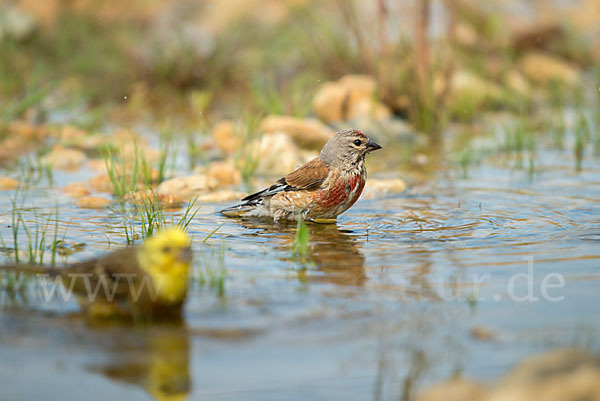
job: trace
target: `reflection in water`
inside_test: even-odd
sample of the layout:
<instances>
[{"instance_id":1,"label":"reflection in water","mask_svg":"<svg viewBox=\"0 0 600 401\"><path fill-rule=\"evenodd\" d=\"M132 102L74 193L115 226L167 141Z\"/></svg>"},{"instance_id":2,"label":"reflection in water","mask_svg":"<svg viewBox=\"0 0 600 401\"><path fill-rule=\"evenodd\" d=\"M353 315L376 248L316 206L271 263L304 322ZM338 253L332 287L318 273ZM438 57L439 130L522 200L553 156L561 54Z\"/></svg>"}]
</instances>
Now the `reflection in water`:
<instances>
[{"instance_id":1,"label":"reflection in water","mask_svg":"<svg viewBox=\"0 0 600 401\"><path fill-rule=\"evenodd\" d=\"M350 235L351 231L340 230L336 224L321 224L306 222L310 234L309 261L313 263L321 274L308 276L307 280L329 282L342 285L363 285L367 279L364 267L365 258L360 249L356 238ZM243 219L238 221L246 228L261 231L253 235L260 236L271 234L281 239L277 246L279 250L291 255L292 245L295 239L296 225L289 223L285 225L275 225L272 221Z\"/></svg>"},{"instance_id":2,"label":"reflection in water","mask_svg":"<svg viewBox=\"0 0 600 401\"><path fill-rule=\"evenodd\" d=\"M114 380L121 381L141 387L159 401L179 401L187 399L191 387L190 370L190 347L187 329L180 324L166 327L159 326L153 327L146 327L142 330L132 330L124 331L117 342L103 348L109 355L108 361L100 365L89 366L91 371L100 373Z\"/></svg>"}]
</instances>

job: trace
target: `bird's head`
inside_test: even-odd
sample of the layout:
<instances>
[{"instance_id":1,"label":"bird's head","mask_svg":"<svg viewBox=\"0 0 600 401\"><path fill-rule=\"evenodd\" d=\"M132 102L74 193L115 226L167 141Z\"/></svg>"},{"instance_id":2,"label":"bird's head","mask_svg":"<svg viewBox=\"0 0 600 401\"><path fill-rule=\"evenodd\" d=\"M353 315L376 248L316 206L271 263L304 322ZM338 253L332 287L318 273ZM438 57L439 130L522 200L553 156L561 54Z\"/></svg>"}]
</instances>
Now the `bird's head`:
<instances>
[{"instance_id":1,"label":"bird's head","mask_svg":"<svg viewBox=\"0 0 600 401\"><path fill-rule=\"evenodd\" d=\"M191 264L193 255L191 248L191 240L184 231L178 228L171 228L160 232L145 241L138 251L140 266L151 278L155 287L155 291L162 302L171 303L180 303L186 297Z\"/></svg>"},{"instance_id":2,"label":"bird's head","mask_svg":"<svg viewBox=\"0 0 600 401\"><path fill-rule=\"evenodd\" d=\"M355 129L349 129L337 132L326 144L321 151L320 156L321 160L331 166L343 169L349 168L364 160L366 154L381 148L378 144L369 139L365 134Z\"/></svg>"}]
</instances>

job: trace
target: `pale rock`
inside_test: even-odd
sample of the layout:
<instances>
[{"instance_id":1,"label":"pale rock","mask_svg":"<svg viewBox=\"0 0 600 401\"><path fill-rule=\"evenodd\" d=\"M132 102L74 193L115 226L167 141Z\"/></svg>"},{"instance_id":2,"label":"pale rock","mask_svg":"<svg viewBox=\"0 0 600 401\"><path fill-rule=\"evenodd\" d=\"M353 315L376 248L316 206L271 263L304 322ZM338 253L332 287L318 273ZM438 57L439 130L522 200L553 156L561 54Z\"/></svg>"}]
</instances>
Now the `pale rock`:
<instances>
[{"instance_id":1,"label":"pale rock","mask_svg":"<svg viewBox=\"0 0 600 401\"><path fill-rule=\"evenodd\" d=\"M206 173L209 179L213 179L217 182L219 187L222 187L232 185L237 185L241 183L242 179L240 171L236 168L232 160L228 160L226 161L217 161L210 164L206 170Z\"/></svg>"},{"instance_id":2,"label":"pale rock","mask_svg":"<svg viewBox=\"0 0 600 401\"><path fill-rule=\"evenodd\" d=\"M247 195L246 193L242 192L227 190L219 190L221 191L216 191L205 194L199 195L197 201L207 203L216 203L225 202L238 201Z\"/></svg>"},{"instance_id":3,"label":"pale rock","mask_svg":"<svg viewBox=\"0 0 600 401\"><path fill-rule=\"evenodd\" d=\"M125 142L120 145L121 153L123 157L127 160L131 161L140 160L145 160L146 163L151 164L159 161L161 157L161 152L155 149L150 148L143 143L141 143L134 141Z\"/></svg>"},{"instance_id":4,"label":"pale rock","mask_svg":"<svg viewBox=\"0 0 600 401\"><path fill-rule=\"evenodd\" d=\"M127 129L121 129L110 135L110 139L114 141L122 144L131 143L146 144L146 140L141 137L137 132Z\"/></svg>"},{"instance_id":5,"label":"pale rock","mask_svg":"<svg viewBox=\"0 0 600 401\"><path fill-rule=\"evenodd\" d=\"M4 176L0 176L0 190L11 190L15 189L19 187L20 183L18 180L8 177Z\"/></svg>"},{"instance_id":6,"label":"pale rock","mask_svg":"<svg viewBox=\"0 0 600 401\"><path fill-rule=\"evenodd\" d=\"M257 163L256 173L270 175L284 175L292 171L305 162L298 147L292 140L289 135L282 133L272 133L263 135L249 145L249 158L245 163L250 162Z\"/></svg>"},{"instance_id":7,"label":"pale rock","mask_svg":"<svg viewBox=\"0 0 600 401\"><path fill-rule=\"evenodd\" d=\"M406 189L406 185L404 181L400 179L378 179L368 178L361 198L366 199L375 199L384 197L391 194L397 194L401 193Z\"/></svg>"},{"instance_id":8,"label":"pale rock","mask_svg":"<svg viewBox=\"0 0 600 401\"><path fill-rule=\"evenodd\" d=\"M495 339L495 334L489 329L483 326L473 326L470 330L470 335L474 338L481 341L489 341Z\"/></svg>"},{"instance_id":9,"label":"pale rock","mask_svg":"<svg viewBox=\"0 0 600 401\"><path fill-rule=\"evenodd\" d=\"M452 75L451 86L452 93L458 96L475 96L482 100L487 99L495 99L493 100L501 99L503 95L503 90L498 84L480 77L466 70L459 70Z\"/></svg>"},{"instance_id":10,"label":"pale rock","mask_svg":"<svg viewBox=\"0 0 600 401\"><path fill-rule=\"evenodd\" d=\"M75 182L77 183L72 183L68 185L63 188L63 192L69 196L76 199L84 197L90 195L90 192L85 183L81 183Z\"/></svg>"},{"instance_id":11,"label":"pale rock","mask_svg":"<svg viewBox=\"0 0 600 401\"><path fill-rule=\"evenodd\" d=\"M109 145L111 143L110 138L101 134L94 134L88 135L74 140L72 145L84 150L93 151L100 149L105 146Z\"/></svg>"},{"instance_id":12,"label":"pale rock","mask_svg":"<svg viewBox=\"0 0 600 401\"><path fill-rule=\"evenodd\" d=\"M470 25L466 23L457 23L455 31L455 36L457 43L463 46L470 48L476 47L479 43L478 34L474 28Z\"/></svg>"},{"instance_id":13,"label":"pale rock","mask_svg":"<svg viewBox=\"0 0 600 401\"><path fill-rule=\"evenodd\" d=\"M87 167L91 169L92 170L100 172L106 172L107 170L106 165L106 161L103 159L90 159L89 161L88 159Z\"/></svg>"},{"instance_id":14,"label":"pale rock","mask_svg":"<svg viewBox=\"0 0 600 401\"><path fill-rule=\"evenodd\" d=\"M260 125L259 130L264 133L271 133L282 132L288 134L298 144L303 147L321 149L324 145L336 132L319 121L311 118L303 119L287 116L270 115L264 118Z\"/></svg>"},{"instance_id":15,"label":"pale rock","mask_svg":"<svg viewBox=\"0 0 600 401\"><path fill-rule=\"evenodd\" d=\"M70 148L55 147L52 151L43 158L43 162L55 169L62 170L75 170L81 167L81 165L86 161L86 154L79 150Z\"/></svg>"},{"instance_id":16,"label":"pale rock","mask_svg":"<svg viewBox=\"0 0 600 401\"><path fill-rule=\"evenodd\" d=\"M526 97L531 95L531 86L521 72L515 69L510 69L506 74L504 78L506 85L512 90L518 94Z\"/></svg>"},{"instance_id":17,"label":"pale rock","mask_svg":"<svg viewBox=\"0 0 600 401\"><path fill-rule=\"evenodd\" d=\"M313 100L313 109L318 116L325 121L332 122L346 120L363 117L382 118L389 118L392 112L385 106L375 101L376 82L374 78L364 75L346 75L337 81L324 83L317 92Z\"/></svg>"},{"instance_id":18,"label":"pale rock","mask_svg":"<svg viewBox=\"0 0 600 401\"><path fill-rule=\"evenodd\" d=\"M557 82L572 86L576 85L579 81L580 71L576 66L570 64L565 61L551 55L537 51L533 51L523 55L519 61L519 65L524 74L531 80L539 84L546 85L553 82Z\"/></svg>"},{"instance_id":19,"label":"pale rock","mask_svg":"<svg viewBox=\"0 0 600 401\"><path fill-rule=\"evenodd\" d=\"M181 207L185 203L185 199L180 196L175 194L161 193L156 192L150 189L146 188L141 190L125 196L126 200L139 204L147 203L157 201L166 207L170 209L176 209Z\"/></svg>"},{"instance_id":20,"label":"pale rock","mask_svg":"<svg viewBox=\"0 0 600 401\"><path fill-rule=\"evenodd\" d=\"M474 112L483 106L488 107L506 107L511 99L507 96L507 92L501 86L494 82L481 77L467 70L458 70L453 75L451 79L450 90L450 99L452 99L448 106L450 113L457 116L472 117Z\"/></svg>"},{"instance_id":21,"label":"pale rock","mask_svg":"<svg viewBox=\"0 0 600 401\"><path fill-rule=\"evenodd\" d=\"M106 173L102 173L88 180L87 183L88 186L95 191L100 192L112 193L113 190L112 185L110 178Z\"/></svg>"},{"instance_id":22,"label":"pale rock","mask_svg":"<svg viewBox=\"0 0 600 401\"><path fill-rule=\"evenodd\" d=\"M487 399L489 401L533 401L542 400L547 401L600 400L600 355L576 349L557 349L543 354L525 359L507 376L503 380L499 381Z\"/></svg>"},{"instance_id":23,"label":"pale rock","mask_svg":"<svg viewBox=\"0 0 600 401\"><path fill-rule=\"evenodd\" d=\"M482 401L486 399L486 390L480 385L472 381L462 378L457 378L429 387L416 397L416 401Z\"/></svg>"},{"instance_id":24,"label":"pale rock","mask_svg":"<svg viewBox=\"0 0 600 401\"><path fill-rule=\"evenodd\" d=\"M213 128L211 134L218 148L222 152L227 155L231 155L236 151L242 146L242 140L235 133L235 126L233 122L225 120L216 124Z\"/></svg>"},{"instance_id":25,"label":"pale rock","mask_svg":"<svg viewBox=\"0 0 600 401\"><path fill-rule=\"evenodd\" d=\"M60 139L70 141L75 140L79 140L87 136L87 132L74 126L70 125L65 125L60 129L59 136Z\"/></svg>"},{"instance_id":26,"label":"pale rock","mask_svg":"<svg viewBox=\"0 0 600 401\"><path fill-rule=\"evenodd\" d=\"M36 22L34 17L26 10L17 6L7 5L1 5L0 11L4 14L0 20L0 40L2 35L8 36L18 40L22 40L29 36L36 29ZM8 2L6 3L10 4L12 3Z\"/></svg>"},{"instance_id":27,"label":"pale rock","mask_svg":"<svg viewBox=\"0 0 600 401\"><path fill-rule=\"evenodd\" d=\"M491 385L487 386L461 378L455 379L431 386L423 391L416 397L416 401L570 401L574 400L589 401L595 401L600 399L600 355L588 351L577 349L556 349L540 355L526 358L521 362L507 375Z\"/></svg>"},{"instance_id":28,"label":"pale rock","mask_svg":"<svg viewBox=\"0 0 600 401\"><path fill-rule=\"evenodd\" d=\"M170 195L177 196L184 199L188 199L203 193L208 192L218 187L219 182L215 178L202 174L195 175L184 177L177 177L162 182L156 189L156 193L160 195Z\"/></svg>"},{"instance_id":29,"label":"pale rock","mask_svg":"<svg viewBox=\"0 0 600 401\"><path fill-rule=\"evenodd\" d=\"M313 100L313 109L318 116L323 120L329 122L340 121L345 119L344 107L344 103L347 96L346 90L340 86L335 82L327 82L320 87Z\"/></svg>"},{"instance_id":30,"label":"pale rock","mask_svg":"<svg viewBox=\"0 0 600 401\"><path fill-rule=\"evenodd\" d=\"M35 125L25 121L14 121L9 123L6 129L10 135L14 135L19 137L22 139L41 139L45 137L49 134L49 129L42 125Z\"/></svg>"},{"instance_id":31,"label":"pale rock","mask_svg":"<svg viewBox=\"0 0 600 401\"><path fill-rule=\"evenodd\" d=\"M85 196L77 199L77 206L81 208L90 209L103 209L111 203L110 199L94 196Z\"/></svg>"}]
</instances>

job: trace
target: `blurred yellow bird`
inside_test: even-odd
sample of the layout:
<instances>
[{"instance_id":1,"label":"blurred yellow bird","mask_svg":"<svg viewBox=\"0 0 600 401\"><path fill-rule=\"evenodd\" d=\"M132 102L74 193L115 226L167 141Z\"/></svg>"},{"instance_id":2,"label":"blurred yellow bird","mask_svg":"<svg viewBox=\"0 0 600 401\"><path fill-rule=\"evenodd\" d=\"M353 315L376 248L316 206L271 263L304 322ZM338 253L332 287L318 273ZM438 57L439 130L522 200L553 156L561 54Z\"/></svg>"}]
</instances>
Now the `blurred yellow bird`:
<instances>
[{"instance_id":1,"label":"blurred yellow bird","mask_svg":"<svg viewBox=\"0 0 600 401\"><path fill-rule=\"evenodd\" d=\"M117 250L102 257L58 268L30 265L18 265L2 266L0 269L34 274L41 279L53 278L58 279L66 290L63 294L74 293L85 312L91 317L127 317L147 319L179 318L187 293L192 258L191 241L185 232L177 228L172 228L160 232L136 247Z\"/></svg>"}]
</instances>

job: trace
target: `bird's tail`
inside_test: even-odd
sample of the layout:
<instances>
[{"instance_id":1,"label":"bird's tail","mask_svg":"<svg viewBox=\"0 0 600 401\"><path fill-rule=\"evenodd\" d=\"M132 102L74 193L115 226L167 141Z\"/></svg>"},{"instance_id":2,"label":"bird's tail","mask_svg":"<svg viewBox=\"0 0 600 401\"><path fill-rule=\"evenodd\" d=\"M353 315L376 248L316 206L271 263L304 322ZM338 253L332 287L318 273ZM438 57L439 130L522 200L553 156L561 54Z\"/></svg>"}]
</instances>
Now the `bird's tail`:
<instances>
[{"instance_id":1,"label":"bird's tail","mask_svg":"<svg viewBox=\"0 0 600 401\"><path fill-rule=\"evenodd\" d=\"M221 214L227 217L241 217L246 216L256 208L256 205L248 203L243 203L232 207L226 208L220 211Z\"/></svg>"}]
</instances>

